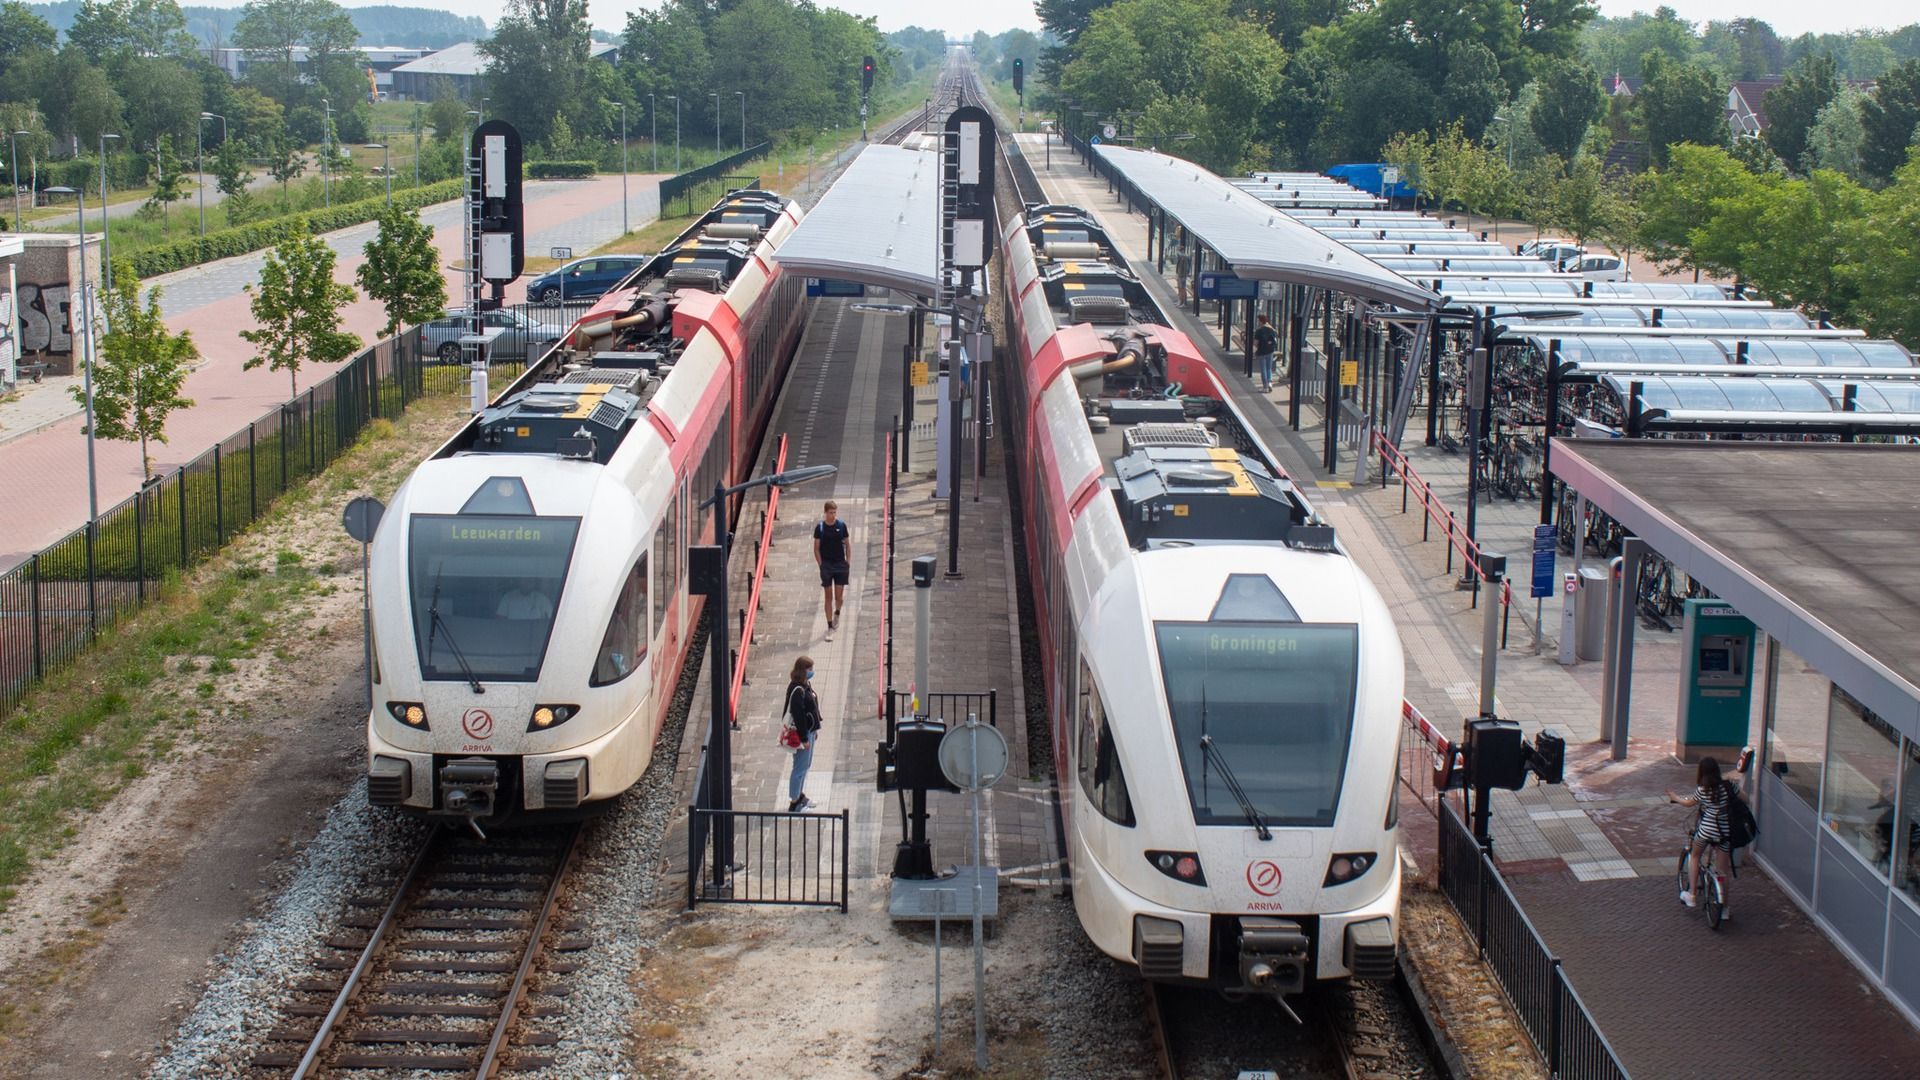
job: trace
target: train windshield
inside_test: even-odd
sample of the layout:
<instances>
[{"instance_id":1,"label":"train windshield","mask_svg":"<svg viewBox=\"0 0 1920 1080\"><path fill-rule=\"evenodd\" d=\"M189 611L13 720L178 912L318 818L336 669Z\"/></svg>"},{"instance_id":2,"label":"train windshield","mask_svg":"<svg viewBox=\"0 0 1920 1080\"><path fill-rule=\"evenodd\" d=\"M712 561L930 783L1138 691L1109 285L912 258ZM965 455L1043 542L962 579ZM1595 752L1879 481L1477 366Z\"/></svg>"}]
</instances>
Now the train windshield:
<instances>
[{"instance_id":1,"label":"train windshield","mask_svg":"<svg viewBox=\"0 0 1920 1080\"><path fill-rule=\"evenodd\" d=\"M1335 817L1352 730L1357 668L1357 626L1292 623L1213 621L1202 623L1155 623L1170 714L1196 825L1249 825L1256 816L1272 826L1332 826Z\"/></svg>"},{"instance_id":2,"label":"train windshield","mask_svg":"<svg viewBox=\"0 0 1920 1080\"><path fill-rule=\"evenodd\" d=\"M411 519L409 576L417 645L423 677L429 680L535 681L542 666L580 519L513 515L463 514L457 515L416 515Z\"/></svg>"}]
</instances>

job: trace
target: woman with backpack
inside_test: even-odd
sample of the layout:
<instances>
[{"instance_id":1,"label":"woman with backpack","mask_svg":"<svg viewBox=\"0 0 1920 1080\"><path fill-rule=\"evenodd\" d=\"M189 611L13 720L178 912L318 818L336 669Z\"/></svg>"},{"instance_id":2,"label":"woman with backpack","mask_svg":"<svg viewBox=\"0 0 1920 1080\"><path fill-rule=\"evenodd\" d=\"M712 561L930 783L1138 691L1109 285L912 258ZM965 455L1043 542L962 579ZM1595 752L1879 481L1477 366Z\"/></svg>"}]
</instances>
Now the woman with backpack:
<instances>
[{"instance_id":1,"label":"woman with backpack","mask_svg":"<svg viewBox=\"0 0 1920 1080\"><path fill-rule=\"evenodd\" d=\"M822 721L817 694L812 690L810 683L814 675L814 665L810 657L803 655L795 660L786 694L784 714L786 724L798 734L799 744L793 754L793 762L788 785L790 801L788 813L796 813L816 805L804 794L804 784Z\"/></svg>"},{"instance_id":2,"label":"woman with backpack","mask_svg":"<svg viewBox=\"0 0 1920 1080\"><path fill-rule=\"evenodd\" d=\"M1679 900L1689 908L1696 906L1695 896L1699 888L1702 858L1710 847L1714 850L1716 863L1721 874L1730 874L1733 844L1729 808L1739 794L1733 783L1723 778L1719 763L1711 756L1705 756L1699 763L1696 774L1696 791L1689 797L1679 797L1671 789L1666 792L1669 802L1698 809L1698 816L1691 838L1688 888L1680 892ZM1743 752L1736 775L1744 775L1751 753Z\"/></svg>"}]
</instances>

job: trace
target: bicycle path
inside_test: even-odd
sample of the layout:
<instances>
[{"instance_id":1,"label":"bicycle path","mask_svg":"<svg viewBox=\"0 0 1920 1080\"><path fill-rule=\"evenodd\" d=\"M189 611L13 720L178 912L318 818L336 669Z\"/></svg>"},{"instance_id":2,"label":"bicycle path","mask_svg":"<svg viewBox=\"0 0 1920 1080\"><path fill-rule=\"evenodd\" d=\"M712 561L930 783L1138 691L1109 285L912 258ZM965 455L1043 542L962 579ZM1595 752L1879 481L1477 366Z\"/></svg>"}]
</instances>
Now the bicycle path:
<instances>
[{"instance_id":1,"label":"bicycle path","mask_svg":"<svg viewBox=\"0 0 1920 1080\"><path fill-rule=\"evenodd\" d=\"M287 400L292 386L286 373L242 367L255 351L238 333L254 325L244 287L257 279L265 254L257 252L157 277L146 284L161 289L161 309L171 329L191 331L203 358L183 390L196 406L176 413L167 424L167 442L151 447L156 471L165 472L183 464ZM65 389L77 379L26 385L17 399L0 406L0 504L19 509L0 518L0 572L85 524L88 510L86 450L82 412ZM620 176L530 184L526 210L529 250L539 252L560 244L583 251L618 237L622 221ZM138 444L96 441L99 508L103 511L135 492L142 478ZM334 279L351 285L364 243L378 231L371 222L325 235L324 239L338 255ZM435 246L445 267L460 258L459 201L427 207L421 218L435 229ZM378 304L362 297L341 309L343 327L372 345L386 317ZM630 220L636 228L657 216L658 174L629 176ZM301 391L323 380L337 365L302 369L298 382ZM524 279L507 288L509 303L524 298ZM449 295L457 301L460 283L448 270Z\"/></svg>"}]
</instances>

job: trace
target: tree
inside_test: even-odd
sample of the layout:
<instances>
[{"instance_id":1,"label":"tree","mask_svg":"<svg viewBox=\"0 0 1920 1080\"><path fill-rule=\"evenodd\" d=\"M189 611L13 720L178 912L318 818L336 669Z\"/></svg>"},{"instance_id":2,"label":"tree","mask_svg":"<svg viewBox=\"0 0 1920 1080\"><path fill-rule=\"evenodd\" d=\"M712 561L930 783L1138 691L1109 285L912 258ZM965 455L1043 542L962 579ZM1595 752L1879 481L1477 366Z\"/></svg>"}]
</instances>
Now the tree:
<instances>
[{"instance_id":1,"label":"tree","mask_svg":"<svg viewBox=\"0 0 1920 1080\"><path fill-rule=\"evenodd\" d=\"M447 94L435 98L428 109L427 122L432 127L437 140L461 140L466 128L466 104L449 90Z\"/></svg>"},{"instance_id":2,"label":"tree","mask_svg":"<svg viewBox=\"0 0 1920 1080\"><path fill-rule=\"evenodd\" d=\"M445 282L433 242L433 231L420 220L418 214L393 208L381 213L378 234L364 245L366 260L356 271L357 281L366 295L384 304L388 319L381 332L382 337L394 335L405 324L425 321L439 315L448 306Z\"/></svg>"},{"instance_id":3,"label":"tree","mask_svg":"<svg viewBox=\"0 0 1920 1080\"><path fill-rule=\"evenodd\" d=\"M1777 177L1760 177L1749 171L1724 148L1682 144L1673 146L1668 166L1657 172L1642 203L1646 214L1644 233L1648 254L1669 265L1733 276L1741 273L1741 245L1757 234L1752 220L1761 202L1753 196L1760 185L1779 182Z\"/></svg>"},{"instance_id":4,"label":"tree","mask_svg":"<svg viewBox=\"0 0 1920 1080\"><path fill-rule=\"evenodd\" d=\"M1598 161L1588 154L1573 161L1552 188L1553 218L1559 228L1564 229L1576 245L1584 247L1588 239L1605 233L1614 214L1612 194L1607 187Z\"/></svg>"},{"instance_id":5,"label":"tree","mask_svg":"<svg viewBox=\"0 0 1920 1080\"><path fill-rule=\"evenodd\" d=\"M202 83L177 60L167 57L129 56L120 62L127 136L134 145L149 145L164 134L178 140L192 138L202 110Z\"/></svg>"},{"instance_id":6,"label":"tree","mask_svg":"<svg viewBox=\"0 0 1920 1080\"><path fill-rule=\"evenodd\" d=\"M1865 134L1861 111L1866 95L1848 85L1842 84L1836 96L1820 111L1808 132L1806 154L1812 167L1835 170L1857 181L1863 179L1862 158Z\"/></svg>"},{"instance_id":7,"label":"tree","mask_svg":"<svg viewBox=\"0 0 1920 1080\"><path fill-rule=\"evenodd\" d=\"M51 53L55 48L57 37L55 28L25 4L8 0L0 5L0 72L10 70L21 57L31 53Z\"/></svg>"},{"instance_id":8,"label":"tree","mask_svg":"<svg viewBox=\"0 0 1920 1080\"><path fill-rule=\"evenodd\" d=\"M1502 78L1499 60L1489 48L1479 42L1456 42L1448 48L1444 76L1439 88L1438 117L1460 120L1467 137L1478 139L1483 134L1499 108L1508 98L1508 88Z\"/></svg>"},{"instance_id":9,"label":"tree","mask_svg":"<svg viewBox=\"0 0 1920 1080\"><path fill-rule=\"evenodd\" d=\"M1650 55L1642 65L1648 74L1646 84L1636 96L1644 119L1655 164L1664 165L1668 159L1668 148L1676 144L1687 143L1703 146L1722 146L1726 144L1729 132L1725 116L1725 89L1713 73L1697 65L1670 62L1657 55Z\"/></svg>"},{"instance_id":10,"label":"tree","mask_svg":"<svg viewBox=\"0 0 1920 1080\"><path fill-rule=\"evenodd\" d=\"M1655 174L1644 172L1636 174L1624 173L1607 178L1612 210L1598 235L1630 262L1635 251L1645 249L1647 214L1643 203Z\"/></svg>"},{"instance_id":11,"label":"tree","mask_svg":"<svg viewBox=\"0 0 1920 1080\"><path fill-rule=\"evenodd\" d=\"M1573 159L1584 141L1590 124L1598 116L1602 100L1598 78L1590 67L1575 58L1547 62L1536 83L1538 96L1528 116L1528 124L1545 151L1568 161Z\"/></svg>"},{"instance_id":12,"label":"tree","mask_svg":"<svg viewBox=\"0 0 1920 1080\"><path fill-rule=\"evenodd\" d=\"M269 136L262 148L268 174L281 185L283 209L287 203L287 186L290 181L298 177L304 172L306 164L304 157L284 132L277 132Z\"/></svg>"},{"instance_id":13,"label":"tree","mask_svg":"<svg viewBox=\"0 0 1920 1080\"><path fill-rule=\"evenodd\" d=\"M1841 173L1815 169L1808 179L1755 187L1754 219L1758 227L1741 245L1742 273L1769 301L1798 307L1810 314L1823 310L1849 322L1858 292L1846 269L1856 261L1877 261L1877 252L1865 260L1857 260L1848 241L1865 214L1870 194Z\"/></svg>"},{"instance_id":14,"label":"tree","mask_svg":"<svg viewBox=\"0 0 1920 1080\"><path fill-rule=\"evenodd\" d=\"M1855 310L1862 326L1876 336L1893 338L1911 344L1920 342L1920 298L1912 284L1920 279L1920 161L1913 161L1895 171L1893 184L1870 196L1868 213L1853 226L1855 238L1850 246L1855 252L1871 253L1871 257L1854 261L1845 271L1859 297Z\"/></svg>"},{"instance_id":15,"label":"tree","mask_svg":"<svg viewBox=\"0 0 1920 1080\"><path fill-rule=\"evenodd\" d=\"M1766 94L1763 99L1768 125L1763 136L1770 149L1792 169L1804 172L1807 168L1808 134L1821 110L1835 98L1839 87L1834 60L1830 55L1822 54L1802 61L1787 72L1781 84Z\"/></svg>"},{"instance_id":16,"label":"tree","mask_svg":"<svg viewBox=\"0 0 1920 1080\"><path fill-rule=\"evenodd\" d=\"M271 369L288 371L292 395L298 396L298 371L308 363L327 364L347 359L362 343L357 336L340 330L340 308L357 298L353 288L332 281L336 253L325 243L300 226L266 255L257 285L246 286L257 327L239 334L261 351L242 365L247 371L266 363Z\"/></svg>"},{"instance_id":17,"label":"tree","mask_svg":"<svg viewBox=\"0 0 1920 1080\"><path fill-rule=\"evenodd\" d=\"M1908 153L1915 140L1916 128L1920 128L1920 58L1901 63L1878 81L1873 92L1863 104L1861 117L1864 133L1862 152L1862 170L1870 181L1884 184L1908 159Z\"/></svg>"},{"instance_id":18,"label":"tree","mask_svg":"<svg viewBox=\"0 0 1920 1080\"><path fill-rule=\"evenodd\" d=\"M172 138L163 134L156 142L153 157L153 179L155 189L147 204L148 208L157 206L164 221L170 203L186 198L184 179L180 163L172 148Z\"/></svg>"},{"instance_id":19,"label":"tree","mask_svg":"<svg viewBox=\"0 0 1920 1080\"><path fill-rule=\"evenodd\" d=\"M577 112L590 104L579 93L589 61L590 40L586 0L508 0L505 14L490 37L479 45L488 62L486 79L494 100L493 113L512 123L528 143L545 143L555 116ZM743 58L754 54L750 50L739 54ZM759 44L771 48L775 43L770 41Z\"/></svg>"},{"instance_id":20,"label":"tree","mask_svg":"<svg viewBox=\"0 0 1920 1080\"><path fill-rule=\"evenodd\" d=\"M254 175L247 165L245 153L240 144L234 141L227 141L220 145L214 156L213 165L217 190L222 194L228 222L232 224L242 224L252 216L254 203L249 187Z\"/></svg>"},{"instance_id":21,"label":"tree","mask_svg":"<svg viewBox=\"0 0 1920 1080\"><path fill-rule=\"evenodd\" d=\"M297 104L316 104L323 96L345 108L365 95L364 74L359 70L358 31L346 10L330 0L250 0L233 28L233 46L246 50L252 62L246 79L290 108ZM304 74L297 56L300 48L306 49Z\"/></svg>"},{"instance_id":22,"label":"tree","mask_svg":"<svg viewBox=\"0 0 1920 1080\"><path fill-rule=\"evenodd\" d=\"M118 132L122 126L122 101L101 69L93 65L77 47L70 45L57 53L43 82L39 104L49 127L57 136L76 138L82 146L94 146L102 132Z\"/></svg>"},{"instance_id":23,"label":"tree","mask_svg":"<svg viewBox=\"0 0 1920 1080\"><path fill-rule=\"evenodd\" d=\"M145 477L154 476L149 442L166 442L165 423L172 411L195 405L181 393L191 362L200 355L188 332L170 333L160 310L160 288L149 289L144 306L140 303L138 277L131 262L122 258L102 298L108 332L101 337L92 377L94 435L114 441L139 441ZM77 385L69 388L77 403L86 404L85 389Z\"/></svg>"}]
</instances>

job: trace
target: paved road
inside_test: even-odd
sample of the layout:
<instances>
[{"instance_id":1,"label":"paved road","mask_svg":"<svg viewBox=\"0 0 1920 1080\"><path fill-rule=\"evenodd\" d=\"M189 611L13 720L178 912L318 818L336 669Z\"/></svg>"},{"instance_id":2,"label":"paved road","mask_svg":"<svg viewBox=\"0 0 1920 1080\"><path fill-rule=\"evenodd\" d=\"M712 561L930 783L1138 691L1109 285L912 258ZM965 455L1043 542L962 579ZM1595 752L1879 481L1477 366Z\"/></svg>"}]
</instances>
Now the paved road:
<instances>
[{"instance_id":1,"label":"paved road","mask_svg":"<svg viewBox=\"0 0 1920 1080\"><path fill-rule=\"evenodd\" d=\"M157 470L178 467L285 401L291 387L285 373L242 367L255 351L237 333L253 324L243 287L256 279L265 257L257 253L161 276L148 283L161 290L161 308L172 328L191 331L204 359L184 389L197 404L170 419L167 443L153 448ZM85 440L78 410L58 385L34 387L0 409L0 428L31 432L0 442L0 506L31 509L0 517L0 570L9 567L85 523L87 511ZM526 213L530 251L566 244L582 252L617 237L622 225L620 176L530 185ZM103 511L134 492L142 477L137 444L97 442L99 503ZM340 255L335 280L351 283L365 243L377 229L367 224L327 235L327 242ZM445 266L459 258L458 201L424 210ZM385 318L378 304L362 298L342 309L344 328L372 343ZM630 177L631 221L637 227L657 216L657 173ZM301 390L324 378L330 369L307 369L300 373ZM518 282L506 291L509 302L522 299L524 288ZM457 284L449 271L449 293L457 296Z\"/></svg>"}]
</instances>

